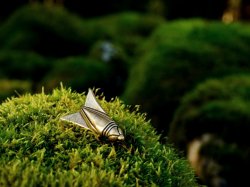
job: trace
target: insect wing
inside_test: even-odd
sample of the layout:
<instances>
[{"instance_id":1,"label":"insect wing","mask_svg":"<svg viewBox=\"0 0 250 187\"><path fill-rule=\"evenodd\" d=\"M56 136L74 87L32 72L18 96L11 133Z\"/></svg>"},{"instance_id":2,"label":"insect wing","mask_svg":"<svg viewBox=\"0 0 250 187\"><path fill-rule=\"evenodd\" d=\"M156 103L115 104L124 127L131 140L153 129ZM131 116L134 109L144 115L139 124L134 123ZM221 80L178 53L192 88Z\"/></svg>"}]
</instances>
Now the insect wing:
<instances>
[{"instance_id":1,"label":"insect wing","mask_svg":"<svg viewBox=\"0 0 250 187\"><path fill-rule=\"evenodd\" d=\"M73 123L78 125L87 129L89 129L89 128L83 118L79 112L72 114L62 117L61 120Z\"/></svg>"},{"instance_id":2,"label":"insect wing","mask_svg":"<svg viewBox=\"0 0 250 187\"><path fill-rule=\"evenodd\" d=\"M106 113L102 107L100 105L96 99L94 94L92 90L90 88L89 90L86 98L85 105L83 106L94 109L101 112Z\"/></svg>"}]
</instances>

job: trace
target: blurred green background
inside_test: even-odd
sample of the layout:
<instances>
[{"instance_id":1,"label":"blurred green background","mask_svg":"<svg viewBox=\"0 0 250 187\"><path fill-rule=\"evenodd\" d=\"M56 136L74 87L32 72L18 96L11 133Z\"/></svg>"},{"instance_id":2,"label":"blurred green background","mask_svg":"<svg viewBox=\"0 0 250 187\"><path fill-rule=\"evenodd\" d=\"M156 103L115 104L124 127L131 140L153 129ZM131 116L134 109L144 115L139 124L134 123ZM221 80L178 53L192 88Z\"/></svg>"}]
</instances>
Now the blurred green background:
<instances>
[{"instance_id":1,"label":"blurred green background","mask_svg":"<svg viewBox=\"0 0 250 187\"><path fill-rule=\"evenodd\" d=\"M162 137L162 142L167 141L173 143L189 160L202 184L214 187L237 186L247 181L248 174L243 171L250 167L250 145L248 136L250 129L250 0L206 0L202 1L194 0L187 1L175 0L122 0L118 2L114 0L100 1L94 0L90 1L48 0L16 0L8 2L0 1L0 102L27 93L50 92L61 84L67 87L71 87L74 91L83 92L90 88L99 88L105 95L107 99L118 96L128 104L141 106L141 111L147 113L147 117Z\"/></svg>"}]
</instances>

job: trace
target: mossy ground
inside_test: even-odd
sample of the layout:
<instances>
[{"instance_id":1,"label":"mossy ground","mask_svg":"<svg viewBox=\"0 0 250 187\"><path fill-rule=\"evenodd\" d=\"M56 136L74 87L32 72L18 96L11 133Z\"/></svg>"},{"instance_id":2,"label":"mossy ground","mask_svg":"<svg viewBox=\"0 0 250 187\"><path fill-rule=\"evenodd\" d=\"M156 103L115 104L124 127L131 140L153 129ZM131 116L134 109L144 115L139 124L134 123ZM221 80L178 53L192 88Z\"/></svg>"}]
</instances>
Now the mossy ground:
<instances>
[{"instance_id":1,"label":"mossy ground","mask_svg":"<svg viewBox=\"0 0 250 187\"><path fill-rule=\"evenodd\" d=\"M185 159L179 157L171 146L167 146L163 145L158 142L159 137L155 132L148 121L145 121L145 114L140 114L136 106L134 112L130 112L131 107L128 107L117 98L107 102L104 97L100 99L100 103L107 112L120 126L125 131L126 137L126 141L122 144L108 142L105 140L98 140L93 133L75 125L62 122L58 119L63 115L75 112L81 107L85 100L85 95L73 92L69 89L62 88L54 90L52 94L47 95L43 93L32 95L28 94L17 98L10 98L0 105L0 166L0 186L109 186L179 186L184 187L197 186L193 172Z\"/></svg>"}]
</instances>

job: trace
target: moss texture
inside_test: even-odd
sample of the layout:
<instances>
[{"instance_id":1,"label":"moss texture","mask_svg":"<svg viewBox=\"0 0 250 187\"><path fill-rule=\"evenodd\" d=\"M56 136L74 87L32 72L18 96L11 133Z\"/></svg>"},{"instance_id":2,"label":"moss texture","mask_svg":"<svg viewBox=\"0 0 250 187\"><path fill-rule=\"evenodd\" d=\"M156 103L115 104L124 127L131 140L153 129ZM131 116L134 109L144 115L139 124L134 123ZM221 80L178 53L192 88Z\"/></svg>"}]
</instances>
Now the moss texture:
<instances>
[{"instance_id":1,"label":"moss texture","mask_svg":"<svg viewBox=\"0 0 250 187\"><path fill-rule=\"evenodd\" d=\"M111 97L119 95L124 91L124 86L127 78L130 65L134 62L133 58L136 54L137 48L146 37L159 25L165 21L161 18L154 16L130 12L122 13L96 18L83 19L69 12L62 7L52 6L52 7L39 4L33 4L22 7L13 13L10 18L0 25L0 67L0 78L10 79L32 80L32 85L33 91L40 90L42 84L49 91L58 86L61 81L65 85L80 92L92 85L102 88L106 95ZM103 47L104 42L109 42L112 46L115 52L108 61L103 60L103 54L108 52ZM65 71L70 76L65 76ZM49 83L48 78L53 80ZM78 66L78 69L73 68ZM112 86L109 85L112 81Z\"/></svg>"},{"instance_id":2,"label":"moss texture","mask_svg":"<svg viewBox=\"0 0 250 187\"><path fill-rule=\"evenodd\" d=\"M145 15L131 12L123 13L118 13L113 15L97 18L87 19L83 19L74 15L62 7L58 7L54 6L50 7L39 4L34 4L29 6L25 6L19 9L1 26L0 35L0 48L25 51L27 50L35 51L42 55L52 57L64 57L69 56L84 55L88 54L90 47L99 40L104 40L108 39L123 46L126 50L130 51L135 48L140 41L147 36L160 24L164 22L162 18L150 15Z\"/></svg>"},{"instance_id":3,"label":"moss texture","mask_svg":"<svg viewBox=\"0 0 250 187\"><path fill-rule=\"evenodd\" d=\"M70 85L72 90L84 90L92 85L96 85L98 87L104 87L104 88L108 87L108 83L111 78L111 67L101 61L92 58L80 57L70 57L68 58L64 58L60 60L55 61L52 66L51 70L44 76L42 80L37 87L41 87L43 86L48 90L52 90L59 85L62 80L64 85Z\"/></svg>"},{"instance_id":4,"label":"moss texture","mask_svg":"<svg viewBox=\"0 0 250 187\"><path fill-rule=\"evenodd\" d=\"M248 180L248 173L245 172L250 165L249 159L250 157L249 141L250 125L250 76L231 76L221 79L210 79L203 83L198 85L195 89L186 95L183 99L175 115L175 117L171 124L169 136L171 141L177 146L186 152L188 143L195 139L199 139L204 134L212 135L213 138L202 146L199 154L203 157L213 159L221 168L218 174L222 177L225 178L229 186L233 186L244 185ZM209 175L205 177L209 180Z\"/></svg>"},{"instance_id":5,"label":"moss texture","mask_svg":"<svg viewBox=\"0 0 250 187\"><path fill-rule=\"evenodd\" d=\"M211 77L223 77L228 75L246 73L250 73L250 67L249 60L250 56L249 52L250 46L250 29L249 25L240 23L227 25L217 22L208 22L200 20L180 20L166 23L157 28L142 47L138 62L132 69L129 77L127 87L125 91L123 99L128 103L142 105L142 109L147 112L152 119L155 126L161 131L168 132L170 122L182 96L193 88L199 83Z\"/></svg>"},{"instance_id":6,"label":"moss texture","mask_svg":"<svg viewBox=\"0 0 250 187\"><path fill-rule=\"evenodd\" d=\"M34 95L25 95L18 98L12 98L0 105L0 125L1 129L0 134L0 185L5 186L117 186L177 186L184 187L197 186L193 173L185 159L179 157L172 147L163 145L158 142L159 136L158 137L148 121L145 121L145 114L138 113L138 107L135 107L133 112L130 112L131 107L127 107L117 98L107 102L103 96L100 103L107 112L120 126L125 132L126 136L126 140L123 144L111 143L104 141L106 140L98 141L93 133L77 126L62 122L58 119L65 114L76 112L81 107L85 100L85 95L73 92L68 89L61 88L54 90L52 94L48 95L42 93Z\"/></svg>"},{"instance_id":7,"label":"moss texture","mask_svg":"<svg viewBox=\"0 0 250 187\"><path fill-rule=\"evenodd\" d=\"M198 85L194 90L184 96L180 105L171 124L170 138L183 145L196 137L206 133L216 134L229 142L232 142L246 146L249 144L245 139L250 132L250 110L249 106L250 86L250 76L248 75L240 76L231 76L221 79L210 79ZM183 131L177 129L183 129Z\"/></svg>"}]
</instances>

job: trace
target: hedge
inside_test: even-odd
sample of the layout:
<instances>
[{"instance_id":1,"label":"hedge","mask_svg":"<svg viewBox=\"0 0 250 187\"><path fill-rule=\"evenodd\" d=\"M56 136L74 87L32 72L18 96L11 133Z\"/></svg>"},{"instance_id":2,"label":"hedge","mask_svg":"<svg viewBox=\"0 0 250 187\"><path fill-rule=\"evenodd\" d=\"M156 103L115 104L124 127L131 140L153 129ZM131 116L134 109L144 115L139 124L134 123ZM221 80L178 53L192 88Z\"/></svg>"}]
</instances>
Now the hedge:
<instances>
[{"instance_id":1,"label":"hedge","mask_svg":"<svg viewBox=\"0 0 250 187\"><path fill-rule=\"evenodd\" d=\"M166 146L159 143L159 137L155 132L153 128L148 121L145 121L145 114L138 113L138 109L136 106L133 112L129 112L130 109L120 100L116 98L109 102L102 99L98 100L107 112L119 125L125 133L126 139L125 143L111 143L104 140L98 141L93 133L77 126L62 122L58 119L62 116L77 111L82 105L85 99L85 95L70 91L71 90L62 88L54 90L52 94L47 95L44 93L33 95L28 94L18 98L14 98L0 105L0 124L1 128L0 135L0 161L1 165L0 172L0 186L109 186L197 186L193 172L190 168L186 160L178 156L175 150L170 146Z\"/></svg>"}]
</instances>

